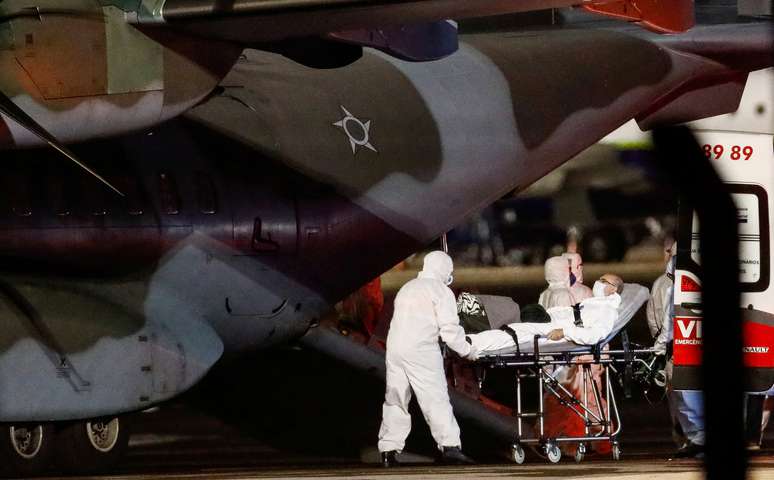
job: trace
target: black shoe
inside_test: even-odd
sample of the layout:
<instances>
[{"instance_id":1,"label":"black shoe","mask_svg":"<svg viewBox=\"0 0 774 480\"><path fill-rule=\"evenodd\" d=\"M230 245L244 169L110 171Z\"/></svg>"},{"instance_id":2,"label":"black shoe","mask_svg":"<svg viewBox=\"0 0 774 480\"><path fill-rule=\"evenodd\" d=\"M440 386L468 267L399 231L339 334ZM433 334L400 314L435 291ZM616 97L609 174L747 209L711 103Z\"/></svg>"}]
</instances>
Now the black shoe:
<instances>
[{"instance_id":1,"label":"black shoe","mask_svg":"<svg viewBox=\"0 0 774 480\"><path fill-rule=\"evenodd\" d=\"M689 442L678 450L675 455L676 458L702 458L704 453L704 446L700 445L690 442Z\"/></svg>"},{"instance_id":2,"label":"black shoe","mask_svg":"<svg viewBox=\"0 0 774 480\"><path fill-rule=\"evenodd\" d=\"M391 467L395 467L399 465L397 458L397 451L393 450L391 451L381 452L382 466L386 468Z\"/></svg>"},{"instance_id":3,"label":"black shoe","mask_svg":"<svg viewBox=\"0 0 774 480\"><path fill-rule=\"evenodd\" d=\"M440 459L441 463L454 465L471 464L475 463L472 459L463 454L460 447L455 446L453 447L444 447Z\"/></svg>"}]
</instances>

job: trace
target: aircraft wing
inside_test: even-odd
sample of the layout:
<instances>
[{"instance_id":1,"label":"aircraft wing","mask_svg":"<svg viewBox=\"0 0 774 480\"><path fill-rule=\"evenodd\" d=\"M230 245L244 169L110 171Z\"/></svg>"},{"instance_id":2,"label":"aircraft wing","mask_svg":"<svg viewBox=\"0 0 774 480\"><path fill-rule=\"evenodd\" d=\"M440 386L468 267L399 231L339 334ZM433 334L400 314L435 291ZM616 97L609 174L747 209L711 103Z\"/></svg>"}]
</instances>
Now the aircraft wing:
<instances>
[{"instance_id":1,"label":"aircraft wing","mask_svg":"<svg viewBox=\"0 0 774 480\"><path fill-rule=\"evenodd\" d=\"M666 3L661 0L157 0L146 0L137 15L136 22L140 24L166 24L203 36L249 44L281 40L287 38L328 34L334 32L375 29L391 26L441 21L445 19L459 19L565 7L579 7L601 14L637 23L649 29L666 33L685 31L693 25L693 0L674 0Z\"/></svg>"}]
</instances>

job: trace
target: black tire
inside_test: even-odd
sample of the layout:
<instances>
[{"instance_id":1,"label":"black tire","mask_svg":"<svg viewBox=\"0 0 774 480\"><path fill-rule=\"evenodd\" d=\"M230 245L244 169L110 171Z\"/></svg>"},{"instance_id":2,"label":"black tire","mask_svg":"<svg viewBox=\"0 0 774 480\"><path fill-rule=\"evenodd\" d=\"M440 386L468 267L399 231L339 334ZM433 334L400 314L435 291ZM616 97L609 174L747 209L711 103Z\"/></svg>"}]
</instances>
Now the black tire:
<instances>
[{"instance_id":1,"label":"black tire","mask_svg":"<svg viewBox=\"0 0 774 480\"><path fill-rule=\"evenodd\" d=\"M16 424L2 423L0 427L0 476L9 477L18 477L39 476L47 472L52 467L54 447L56 443L55 431L52 425L47 423L37 424L20 423Z\"/></svg>"},{"instance_id":2,"label":"black tire","mask_svg":"<svg viewBox=\"0 0 774 480\"><path fill-rule=\"evenodd\" d=\"M108 417L104 418L69 423L62 426L57 433L57 463L63 471L71 473L94 473L101 472L113 466L125 454L130 434L127 421L124 417Z\"/></svg>"}]
</instances>

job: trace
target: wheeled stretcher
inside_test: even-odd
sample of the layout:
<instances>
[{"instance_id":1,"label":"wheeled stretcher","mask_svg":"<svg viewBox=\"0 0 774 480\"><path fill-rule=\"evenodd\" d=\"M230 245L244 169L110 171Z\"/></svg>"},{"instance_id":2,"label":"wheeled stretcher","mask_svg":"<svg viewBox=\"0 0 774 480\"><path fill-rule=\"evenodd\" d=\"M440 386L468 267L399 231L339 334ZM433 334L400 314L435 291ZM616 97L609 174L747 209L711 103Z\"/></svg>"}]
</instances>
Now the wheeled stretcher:
<instances>
[{"instance_id":1,"label":"wheeled stretcher","mask_svg":"<svg viewBox=\"0 0 774 480\"><path fill-rule=\"evenodd\" d=\"M650 364L645 359L653 354L653 348L632 348L628 341L624 328L649 297L648 289L636 284L625 284L618 317L610 334L595 346L583 346L567 341L553 341L538 337L521 340L511 348L487 352L477 361L482 371L480 383L488 368L508 368L514 370L516 393L515 419L517 423L517 432L511 451L513 460L517 463L523 463L525 459L524 445L537 444L550 462L555 463L561 459L560 443L577 443L575 460L581 462L591 442L610 442L614 459L619 459L621 452L617 439L622 427L612 383L611 373L622 372L630 376L635 366L649 370ZM546 413L544 399L545 392L555 397L562 408L566 408L582 419L585 426L583 435L550 438L546 435L545 422ZM582 379L583 390L580 397L564 387L556 378L559 369L577 365ZM537 411L525 412L523 408L523 380L537 379ZM622 333L622 348L617 350L607 350L605 345ZM601 368L601 386L593 379L592 366ZM530 435L531 429L524 429L524 419L535 419L534 434Z\"/></svg>"}]
</instances>

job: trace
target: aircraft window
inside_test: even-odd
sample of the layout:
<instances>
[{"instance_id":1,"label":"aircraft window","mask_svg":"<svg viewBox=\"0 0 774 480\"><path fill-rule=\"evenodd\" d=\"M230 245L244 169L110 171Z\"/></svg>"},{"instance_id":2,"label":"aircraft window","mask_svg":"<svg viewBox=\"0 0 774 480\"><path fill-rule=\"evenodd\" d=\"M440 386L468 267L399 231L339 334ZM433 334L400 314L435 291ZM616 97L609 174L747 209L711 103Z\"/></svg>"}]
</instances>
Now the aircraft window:
<instances>
[{"instance_id":1,"label":"aircraft window","mask_svg":"<svg viewBox=\"0 0 774 480\"><path fill-rule=\"evenodd\" d=\"M739 244L740 278L741 284L757 284L761 279L764 265L761 261L762 254L761 227L761 214L759 200L755 194L749 193L734 193L732 196L737 206L739 227Z\"/></svg>"},{"instance_id":2,"label":"aircraft window","mask_svg":"<svg viewBox=\"0 0 774 480\"><path fill-rule=\"evenodd\" d=\"M176 182L173 176L167 172L161 172L159 175L160 197L162 211L167 214L174 215L178 214L180 210L180 198Z\"/></svg>"},{"instance_id":3,"label":"aircraft window","mask_svg":"<svg viewBox=\"0 0 774 480\"><path fill-rule=\"evenodd\" d=\"M200 212L204 214L215 214L217 211L217 200L214 185L211 178L206 174L202 172L196 172L196 186Z\"/></svg>"}]
</instances>

